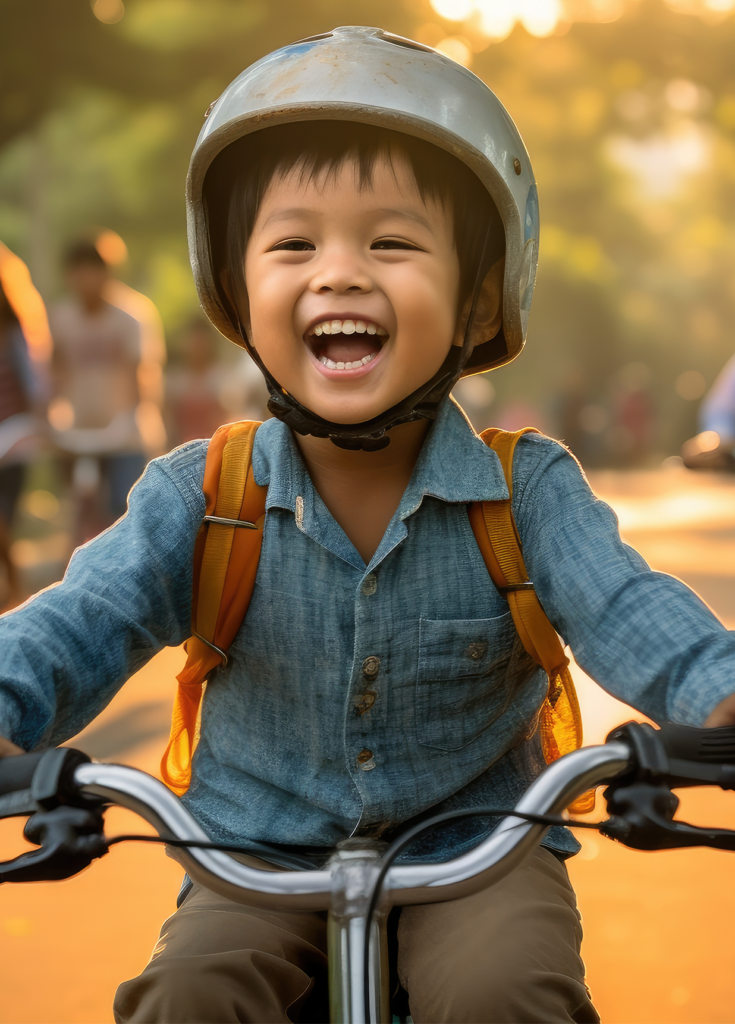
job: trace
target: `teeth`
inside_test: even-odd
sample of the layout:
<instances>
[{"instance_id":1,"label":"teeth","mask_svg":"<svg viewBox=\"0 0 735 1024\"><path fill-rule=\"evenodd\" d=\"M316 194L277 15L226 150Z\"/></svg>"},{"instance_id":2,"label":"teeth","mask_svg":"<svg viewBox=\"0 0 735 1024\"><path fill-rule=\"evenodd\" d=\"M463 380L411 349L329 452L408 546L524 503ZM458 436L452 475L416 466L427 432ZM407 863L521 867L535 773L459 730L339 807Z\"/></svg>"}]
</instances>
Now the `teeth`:
<instances>
[{"instance_id":1,"label":"teeth","mask_svg":"<svg viewBox=\"0 0 735 1024\"><path fill-rule=\"evenodd\" d=\"M335 362L323 355L319 361L328 368L337 370L350 369L356 369L362 366L366 365L374 359L377 353L371 353L364 357L360 360L348 362Z\"/></svg>"},{"instance_id":2,"label":"teeth","mask_svg":"<svg viewBox=\"0 0 735 1024\"><path fill-rule=\"evenodd\" d=\"M356 333L374 335L381 337L386 337L388 332L383 328L373 323L367 321L347 319L343 321L334 319L336 320L325 321L317 325L310 332L317 336L341 333L346 335L350 335Z\"/></svg>"}]
</instances>

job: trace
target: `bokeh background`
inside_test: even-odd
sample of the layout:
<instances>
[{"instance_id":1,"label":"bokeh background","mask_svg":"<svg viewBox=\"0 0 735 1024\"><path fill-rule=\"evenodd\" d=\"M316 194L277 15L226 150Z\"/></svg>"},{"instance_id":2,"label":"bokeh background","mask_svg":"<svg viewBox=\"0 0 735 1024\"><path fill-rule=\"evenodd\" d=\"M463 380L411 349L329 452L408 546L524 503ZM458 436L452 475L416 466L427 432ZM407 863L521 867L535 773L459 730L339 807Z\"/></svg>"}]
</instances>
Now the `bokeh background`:
<instances>
[{"instance_id":1,"label":"bokeh background","mask_svg":"<svg viewBox=\"0 0 735 1024\"><path fill-rule=\"evenodd\" d=\"M733 275L735 268L735 27L730 0L439 0L225 0L36 0L3 0L0 75L0 239L27 261L44 299L59 294L59 250L83 228L113 229L126 241L129 258L120 270L126 280L151 298L160 310L170 345L197 305L183 232L183 184L191 148L209 104L242 68L279 44L344 23L376 24L430 43L468 66L493 88L512 113L530 150L539 185L542 221L539 283L532 316L527 357L475 388L475 405L493 405L493 419L517 420L530 407L549 432L562 433L590 466L648 462L678 453L681 442L695 432L696 404L732 351Z\"/></svg>"},{"instance_id":2,"label":"bokeh background","mask_svg":"<svg viewBox=\"0 0 735 1024\"><path fill-rule=\"evenodd\" d=\"M589 472L594 488L619 512L623 533L654 566L689 581L728 625L735 626L735 477L686 472L677 458L682 441L696 433L698 404L735 348L735 0L147 0L0 0L0 240L24 261L43 300L52 306L65 291L59 260L68 242L82 236L98 241L116 278L152 300L160 314L173 384L191 354L198 307L186 251L183 193L188 158L208 106L242 68L279 45L344 24L372 24L419 39L466 65L491 86L512 113L528 146L539 184L542 224L539 275L526 352L514 365L461 384L457 394L478 427L535 425L568 442ZM570 868L581 899L591 986L607 1022L734 1022L733 868L729 855L704 850L644 856L585 836L583 853ZM82 877L59 884L0 888L0 1020L6 1024L109 1020L114 983L140 969L173 902L180 872L159 850L122 847ZM74 504L51 453L42 450L29 466L12 533L11 553L25 595L61 577L73 535ZM154 772L165 736L179 651L168 651L140 672L77 742L95 756L126 761ZM590 742L632 714L578 673ZM731 796L688 793L685 812L701 824L735 824ZM224 343L210 337L220 374L243 391L253 383ZM2 824L2 858L22 847L17 823ZM239 412L237 395L224 411Z\"/></svg>"}]
</instances>

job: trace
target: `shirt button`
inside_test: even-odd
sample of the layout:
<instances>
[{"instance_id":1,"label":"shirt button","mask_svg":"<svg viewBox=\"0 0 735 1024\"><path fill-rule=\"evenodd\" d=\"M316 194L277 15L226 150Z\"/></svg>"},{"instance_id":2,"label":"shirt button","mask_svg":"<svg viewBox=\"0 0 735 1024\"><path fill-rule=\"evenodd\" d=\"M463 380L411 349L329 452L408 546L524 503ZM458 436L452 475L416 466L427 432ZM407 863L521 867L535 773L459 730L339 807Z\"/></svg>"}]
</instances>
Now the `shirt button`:
<instances>
[{"instance_id":1,"label":"shirt button","mask_svg":"<svg viewBox=\"0 0 735 1024\"><path fill-rule=\"evenodd\" d=\"M375 702L377 694L373 691L368 691L363 694L356 695L354 699L355 709L356 714L362 715L371 709Z\"/></svg>"},{"instance_id":2,"label":"shirt button","mask_svg":"<svg viewBox=\"0 0 735 1024\"><path fill-rule=\"evenodd\" d=\"M370 573L363 582L361 588L361 594L364 596L371 596L377 591L377 578L374 573Z\"/></svg>"},{"instance_id":3,"label":"shirt button","mask_svg":"<svg viewBox=\"0 0 735 1024\"><path fill-rule=\"evenodd\" d=\"M358 767L365 771L369 771L376 767L376 765L372 751L366 748L365 747L357 756L356 760Z\"/></svg>"},{"instance_id":4,"label":"shirt button","mask_svg":"<svg viewBox=\"0 0 735 1024\"><path fill-rule=\"evenodd\" d=\"M369 680L374 680L379 673L381 664L380 659L376 656L368 656L363 660L362 668L363 676Z\"/></svg>"}]
</instances>

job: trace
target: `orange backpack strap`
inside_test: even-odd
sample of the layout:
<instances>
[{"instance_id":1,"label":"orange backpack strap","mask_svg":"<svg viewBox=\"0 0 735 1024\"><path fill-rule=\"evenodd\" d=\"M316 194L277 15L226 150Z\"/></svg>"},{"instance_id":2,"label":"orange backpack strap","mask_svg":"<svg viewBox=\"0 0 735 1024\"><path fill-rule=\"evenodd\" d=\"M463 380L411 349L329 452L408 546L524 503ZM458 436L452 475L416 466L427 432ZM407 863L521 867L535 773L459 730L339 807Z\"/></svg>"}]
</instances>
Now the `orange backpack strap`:
<instances>
[{"instance_id":1,"label":"orange backpack strap","mask_svg":"<svg viewBox=\"0 0 735 1024\"><path fill-rule=\"evenodd\" d=\"M162 780L178 795L183 795L190 786L192 757L198 741L201 704L207 677L216 666L227 664L227 651L245 617L252 594L261 550L267 488L255 484L252 467L252 453L258 422L244 421L221 426L210 440L206 462L203 488L206 501L205 516L195 543L192 601L192 637L186 642L187 662L178 677L178 687L173 710L170 740L161 763Z\"/></svg>"},{"instance_id":2,"label":"orange backpack strap","mask_svg":"<svg viewBox=\"0 0 735 1024\"><path fill-rule=\"evenodd\" d=\"M545 760L549 763L581 746L583 737L581 715L567 657L559 637L542 608L526 569L519 537L512 510L512 475L514 451L519 440L525 433L540 433L534 428L525 428L513 433L491 428L481 434L482 440L495 451L501 462L509 493L507 500L472 503L469 507L469 518L479 548L494 584L506 599L519 637L527 653L546 670L549 684L547 695L539 715L539 729ZM571 807L576 813L583 813L594 806L594 792L582 795Z\"/></svg>"}]
</instances>

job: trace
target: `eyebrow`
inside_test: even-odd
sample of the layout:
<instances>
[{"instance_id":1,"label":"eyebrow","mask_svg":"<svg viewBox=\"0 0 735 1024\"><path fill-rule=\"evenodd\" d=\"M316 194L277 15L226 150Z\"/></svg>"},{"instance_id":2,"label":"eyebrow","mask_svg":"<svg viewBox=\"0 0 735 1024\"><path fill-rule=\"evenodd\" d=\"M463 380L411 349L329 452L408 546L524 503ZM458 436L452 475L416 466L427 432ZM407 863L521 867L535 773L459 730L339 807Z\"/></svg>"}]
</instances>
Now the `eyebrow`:
<instances>
[{"instance_id":1,"label":"eyebrow","mask_svg":"<svg viewBox=\"0 0 735 1024\"><path fill-rule=\"evenodd\" d=\"M381 208L373 212L382 217L388 217L392 216L412 220L431 232L432 228L428 220L420 214L406 209L392 208ZM275 211L266 219L263 226L296 217L313 215L314 211L310 208L300 207L294 207Z\"/></svg>"},{"instance_id":2,"label":"eyebrow","mask_svg":"<svg viewBox=\"0 0 735 1024\"><path fill-rule=\"evenodd\" d=\"M294 217L303 216L307 216L314 212L306 208L302 208L294 207L275 211L266 218L264 226L275 221L287 220Z\"/></svg>"},{"instance_id":3,"label":"eyebrow","mask_svg":"<svg viewBox=\"0 0 735 1024\"><path fill-rule=\"evenodd\" d=\"M428 220L420 214L404 209L384 208L376 211L379 215L386 216L395 216L409 219L419 224L431 232L432 228Z\"/></svg>"}]
</instances>

